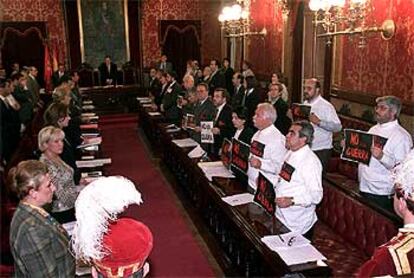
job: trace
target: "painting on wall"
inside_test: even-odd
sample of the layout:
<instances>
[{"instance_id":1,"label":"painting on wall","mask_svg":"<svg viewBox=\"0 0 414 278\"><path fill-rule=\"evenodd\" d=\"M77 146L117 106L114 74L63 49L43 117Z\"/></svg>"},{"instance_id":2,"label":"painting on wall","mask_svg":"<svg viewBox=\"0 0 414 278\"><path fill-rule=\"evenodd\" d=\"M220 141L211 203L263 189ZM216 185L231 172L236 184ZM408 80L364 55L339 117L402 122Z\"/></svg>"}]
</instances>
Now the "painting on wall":
<instances>
[{"instance_id":1,"label":"painting on wall","mask_svg":"<svg viewBox=\"0 0 414 278\"><path fill-rule=\"evenodd\" d=\"M121 65L130 60L129 59L128 27L127 8L126 0L77 0L80 25L80 38L82 62L85 62L96 68L102 63L106 55L110 55L114 63Z\"/></svg>"}]
</instances>

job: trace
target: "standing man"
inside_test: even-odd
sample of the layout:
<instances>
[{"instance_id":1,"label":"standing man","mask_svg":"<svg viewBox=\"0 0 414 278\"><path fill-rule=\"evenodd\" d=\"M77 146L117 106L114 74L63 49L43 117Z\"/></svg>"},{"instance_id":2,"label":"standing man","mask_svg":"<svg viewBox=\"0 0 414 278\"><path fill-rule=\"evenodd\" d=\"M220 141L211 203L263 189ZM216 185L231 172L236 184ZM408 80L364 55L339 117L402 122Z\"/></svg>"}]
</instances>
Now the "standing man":
<instances>
[{"instance_id":1,"label":"standing man","mask_svg":"<svg viewBox=\"0 0 414 278\"><path fill-rule=\"evenodd\" d=\"M357 277L370 277L385 276L389 275L394 277L400 275L407 277L412 277L412 273L414 269L414 264L412 257L414 250L414 161L414 156L410 155L396 170L394 180L396 193L393 198L395 212L404 220L404 227L400 229L398 234L388 242L376 249L372 257L358 270Z\"/></svg>"},{"instance_id":2,"label":"standing man","mask_svg":"<svg viewBox=\"0 0 414 278\"><path fill-rule=\"evenodd\" d=\"M283 162L283 159L286 152L285 143L285 137L281 133L274 125L277 116L274 107L268 103L260 103L257 107L253 121L254 125L258 130L253 136L251 140L250 157L248 172L248 183L251 189L256 190L257 186L257 179L260 172L270 180L274 184Z\"/></svg>"},{"instance_id":3,"label":"standing man","mask_svg":"<svg viewBox=\"0 0 414 278\"><path fill-rule=\"evenodd\" d=\"M323 197L322 178L322 165L315 153L311 150L310 145L312 141L314 132L313 126L307 121L299 121L292 124L286 137L286 146L288 151L284 157L284 161L279 174L278 181L275 186L276 200L277 207L275 214L278 219L287 227L292 231L300 233L310 240L312 239L314 225L318 219L315 211L316 205L320 203Z\"/></svg>"},{"instance_id":4,"label":"standing man","mask_svg":"<svg viewBox=\"0 0 414 278\"><path fill-rule=\"evenodd\" d=\"M216 88L225 88L226 86L224 74L219 70L219 66L220 66L217 60L213 59L210 63L210 68L212 72L210 76L209 89L210 87L210 95L214 95L213 94Z\"/></svg>"},{"instance_id":5,"label":"standing man","mask_svg":"<svg viewBox=\"0 0 414 278\"><path fill-rule=\"evenodd\" d=\"M196 92L198 101L194 108L195 124L194 128L193 139L200 143L201 141L201 136L200 131L201 133L200 121L213 121L216 113L216 109L213 103L209 98L208 93L209 95L209 90L208 85L204 83L199 83L196 88Z\"/></svg>"},{"instance_id":6,"label":"standing man","mask_svg":"<svg viewBox=\"0 0 414 278\"><path fill-rule=\"evenodd\" d=\"M33 104L34 104L34 108L37 108L37 106L41 107L43 105L40 101L40 86L37 80L38 72L37 68L33 66L32 66L30 67L29 68L29 72L27 80L27 87L30 92L31 92L32 96Z\"/></svg>"},{"instance_id":7,"label":"standing man","mask_svg":"<svg viewBox=\"0 0 414 278\"><path fill-rule=\"evenodd\" d=\"M401 109L401 102L399 98L392 96L384 96L376 99L375 115L377 124L371 128L368 133L378 135L388 139L383 149L375 146L371 148L372 156L369 165L359 164L359 170L360 191L363 196L389 211L393 211L392 200L392 195L394 192L392 178L392 169L406 157L413 145L410 134L398 123L398 119Z\"/></svg>"},{"instance_id":8,"label":"standing man","mask_svg":"<svg viewBox=\"0 0 414 278\"><path fill-rule=\"evenodd\" d=\"M171 72L173 70L173 66L172 63L167 61L167 55L163 54L162 53L161 59L157 67L159 70L163 70L165 72Z\"/></svg>"},{"instance_id":9,"label":"standing man","mask_svg":"<svg viewBox=\"0 0 414 278\"><path fill-rule=\"evenodd\" d=\"M161 111L166 113L165 115L167 122L173 123L180 126L180 116L181 114L177 105L177 101L178 97L182 92L181 86L176 81L178 75L174 72L167 73L167 78L168 86L162 98Z\"/></svg>"},{"instance_id":10,"label":"standing man","mask_svg":"<svg viewBox=\"0 0 414 278\"><path fill-rule=\"evenodd\" d=\"M226 89L221 88L217 88L214 92L213 101L217 111L215 116L214 123L214 127L212 131L214 135L214 140L213 153L218 155L222 145L224 139L227 137L230 141L235 131L234 127L232 123L232 108L227 103L228 98L229 100L229 95Z\"/></svg>"},{"instance_id":11,"label":"standing man","mask_svg":"<svg viewBox=\"0 0 414 278\"><path fill-rule=\"evenodd\" d=\"M243 97L241 105L247 107L249 116L247 124L249 126L253 126L253 124L252 120L256 110L257 106L260 102L260 96L258 92L257 93L256 84L257 82L255 77L253 76L248 76L244 78L245 95Z\"/></svg>"},{"instance_id":12,"label":"standing man","mask_svg":"<svg viewBox=\"0 0 414 278\"><path fill-rule=\"evenodd\" d=\"M105 56L104 62L98 67L100 75L101 86L112 85L116 85L117 81L117 74L118 76L117 65L114 63L112 63L111 58L109 55Z\"/></svg>"},{"instance_id":13,"label":"standing man","mask_svg":"<svg viewBox=\"0 0 414 278\"><path fill-rule=\"evenodd\" d=\"M232 96L231 95L232 99L231 105L234 109L235 108L242 105L242 103L245 93L245 89L243 85L244 81L244 77L243 76L240 72L236 72L233 76L233 77L232 81L234 86L234 90Z\"/></svg>"},{"instance_id":14,"label":"standing man","mask_svg":"<svg viewBox=\"0 0 414 278\"><path fill-rule=\"evenodd\" d=\"M311 113L308 120L312 123L314 130L314 138L312 142L312 149L321 161L324 173L326 172L331 155L332 147L333 147L332 142L333 132L339 132L342 128L342 126L335 109L333 105L321 96L321 87L320 83L317 79L314 78L310 79L306 79L304 87L304 103L311 106Z\"/></svg>"},{"instance_id":15,"label":"standing man","mask_svg":"<svg viewBox=\"0 0 414 278\"><path fill-rule=\"evenodd\" d=\"M52 80L53 88L55 88L57 87L64 82L68 81L69 79L69 75L65 68L65 66L63 63L59 63L58 68L58 70L54 72L52 76Z\"/></svg>"}]
</instances>

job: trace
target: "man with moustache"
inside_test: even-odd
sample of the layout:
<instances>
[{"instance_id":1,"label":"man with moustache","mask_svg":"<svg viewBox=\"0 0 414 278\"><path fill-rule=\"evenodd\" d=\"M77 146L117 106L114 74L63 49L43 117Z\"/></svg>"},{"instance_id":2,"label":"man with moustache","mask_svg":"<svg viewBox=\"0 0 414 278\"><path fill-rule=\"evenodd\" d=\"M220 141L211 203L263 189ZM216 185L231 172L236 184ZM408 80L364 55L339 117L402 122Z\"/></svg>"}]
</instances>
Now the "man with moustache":
<instances>
[{"instance_id":1,"label":"man with moustache","mask_svg":"<svg viewBox=\"0 0 414 278\"><path fill-rule=\"evenodd\" d=\"M274 126L277 116L276 111L272 105L268 103L260 103L257 107L253 120L254 125L258 130L253 136L251 140L250 157L248 172L248 183L251 190L256 190L257 186L257 179L260 172L274 184L283 162L283 158L286 152L285 145L285 136Z\"/></svg>"},{"instance_id":2,"label":"man with moustache","mask_svg":"<svg viewBox=\"0 0 414 278\"><path fill-rule=\"evenodd\" d=\"M280 221L291 230L300 233L311 241L313 234L313 227L317 220L317 216L315 211L316 205L320 203L323 197L322 178L322 166L320 161L310 147L313 139L314 130L312 125L307 121L299 121L292 124L286 137L286 146L288 151L284 157L284 161L279 174L278 180L275 186L276 200L277 207L275 214Z\"/></svg>"},{"instance_id":3,"label":"man with moustache","mask_svg":"<svg viewBox=\"0 0 414 278\"><path fill-rule=\"evenodd\" d=\"M375 115L377 124L370 129L368 133L387 138L387 142L382 149L374 145L371 149L372 157L368 166L360 163L358 168L360 193L367 199L390 211L393 211L392 200L392 195L394 192L392 180L392 169L406 157L413 145L410 134L398 123L398 119L401 109L401 100L394 96L384 96L376 99Z\"/></svg>"},{"instance_id":4,"label":"man with moustache","mask_svg":"<svg viewBox=\"0 0 414 278\"><path fill-rule=\"evenodd\" d=\"M313 78L311 79L306 79L304 86L304 104L311 105L311 112L309 118L309 120L313 126L314 130L314 138L312 142L312 149L321 161L324 173L326 172L331 154L332 146L333 148L332 142L333 132L338 132L343 128L333 105L321 96L321 87L320 83L317 79Z\"/></svg>"}]
</instances>

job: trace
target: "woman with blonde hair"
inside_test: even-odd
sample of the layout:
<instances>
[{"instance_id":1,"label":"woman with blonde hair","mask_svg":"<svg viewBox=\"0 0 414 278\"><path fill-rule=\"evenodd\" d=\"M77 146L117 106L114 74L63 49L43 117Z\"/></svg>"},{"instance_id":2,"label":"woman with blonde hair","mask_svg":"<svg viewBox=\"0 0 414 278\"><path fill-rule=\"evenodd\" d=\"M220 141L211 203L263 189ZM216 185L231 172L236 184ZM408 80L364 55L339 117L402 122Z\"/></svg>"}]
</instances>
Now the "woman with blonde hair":
<instances>
[{"instance_id":1,"label":"woman with blonde hair","mask_svg":"<svg viewBox=\"0 0 414 278\"><path fill-rule=\"evenodd\" d=\"M9 173L13 188L20 200L20 202L13 216L10 229L10 244L15 263L15 277L75 277L75 261L69 250L69 238L66 232L57 221L42 208L45 205L52 202L53 194L55 190L55 186L48 173L47 167L43 162L32 160L28 160L19 163L16 167L11 169Z\"/></svg>"},{"instance_id":2,"label":"woman with blonde hair","mask_svg":"<svg viewBox=\"0 0 414 278\"><path fill-rule=\"evenodd\" d=\"M62 153L64 144L63 142L64 138L64 132L60 129L49 125L41 130L38 135L38 145L39 149L42 153L40 160L46 164L49 170L49 174L52 181L56 185L56 190L55 194L56 198L52 203L52 214L60 223L64 223L75 220L74 213L74 204L78 194L78 191L74 181L74 170L60 158L60 154Z\"/></svg>"}]
</instances>

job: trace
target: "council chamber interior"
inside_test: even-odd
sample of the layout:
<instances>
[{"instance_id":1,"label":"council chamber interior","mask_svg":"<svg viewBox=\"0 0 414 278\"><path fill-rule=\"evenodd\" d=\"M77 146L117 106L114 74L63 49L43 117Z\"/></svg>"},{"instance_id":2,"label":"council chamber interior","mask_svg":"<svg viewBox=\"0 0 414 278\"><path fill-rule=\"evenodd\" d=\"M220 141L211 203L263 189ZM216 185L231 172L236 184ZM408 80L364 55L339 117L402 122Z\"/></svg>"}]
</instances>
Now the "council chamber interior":
<instances>
[{"instance_id":1,"label":"council chamber interior","mask_svg":"<svg viewBox=\"0 0 414 278\"><path fill-rule=\"evenodd\" d=\"M18 1L0 0L0 89L1 277L263 277L375 277L379 276L410 277L414 271L414 34L414 6L411 0L32 0Z\"/></svg>"}]
</instances>

